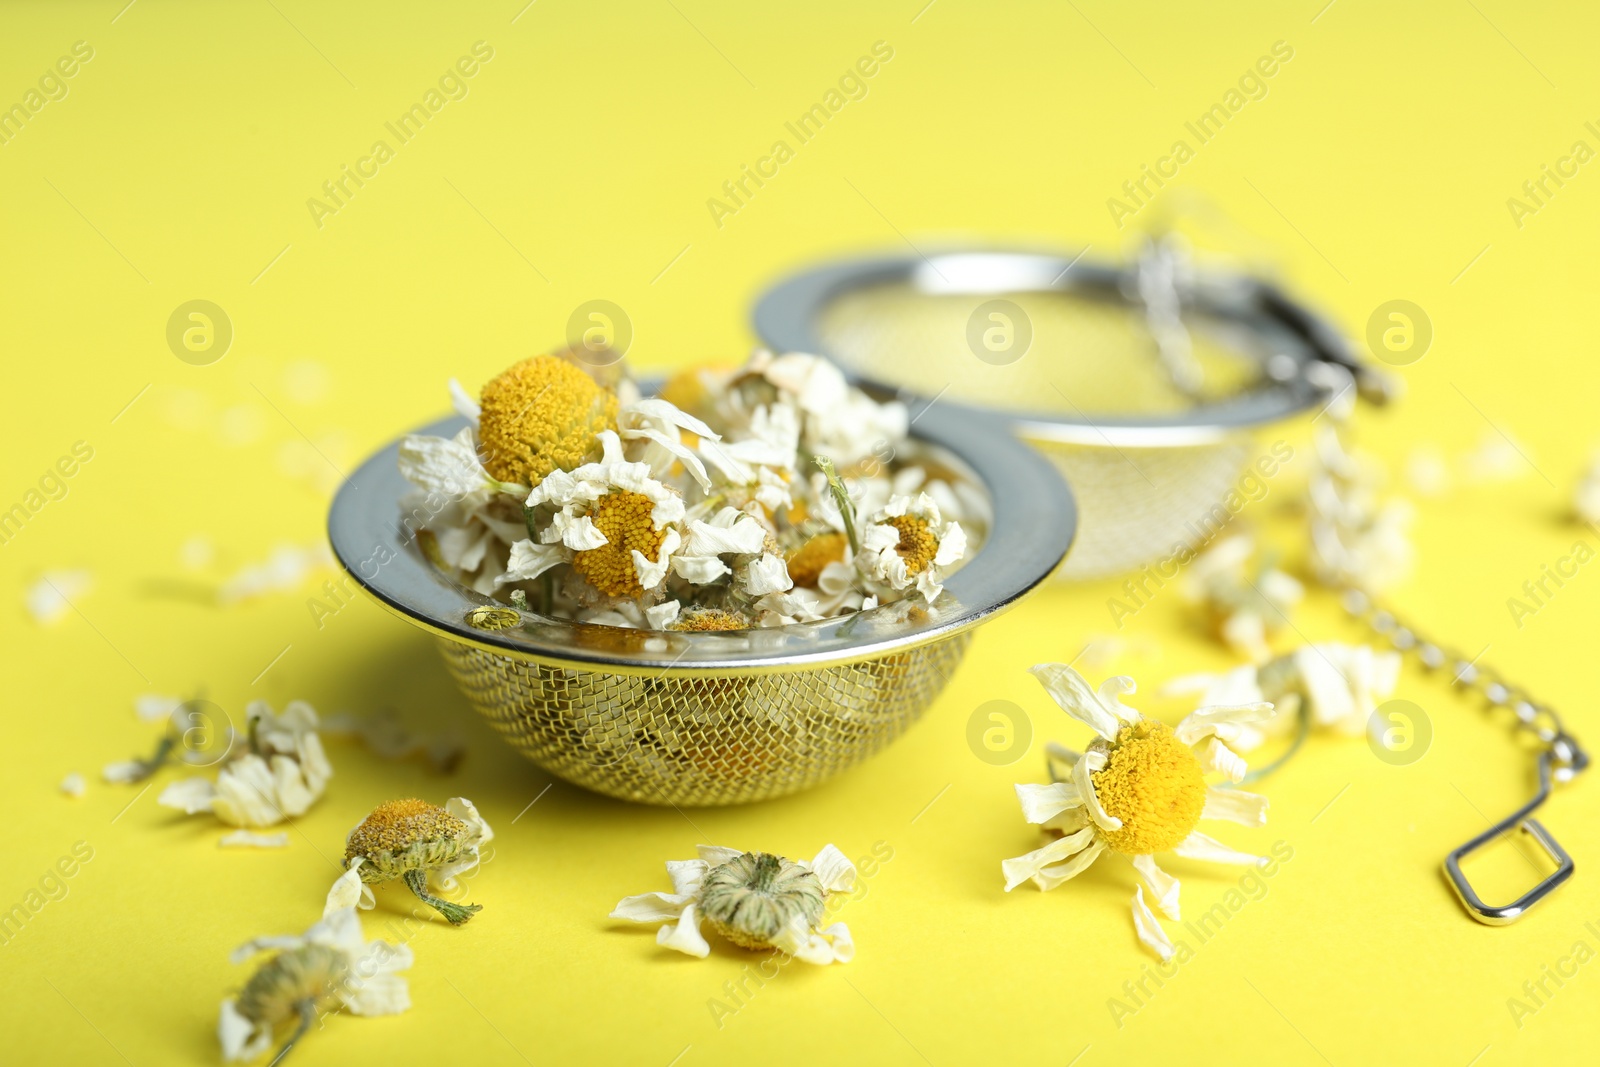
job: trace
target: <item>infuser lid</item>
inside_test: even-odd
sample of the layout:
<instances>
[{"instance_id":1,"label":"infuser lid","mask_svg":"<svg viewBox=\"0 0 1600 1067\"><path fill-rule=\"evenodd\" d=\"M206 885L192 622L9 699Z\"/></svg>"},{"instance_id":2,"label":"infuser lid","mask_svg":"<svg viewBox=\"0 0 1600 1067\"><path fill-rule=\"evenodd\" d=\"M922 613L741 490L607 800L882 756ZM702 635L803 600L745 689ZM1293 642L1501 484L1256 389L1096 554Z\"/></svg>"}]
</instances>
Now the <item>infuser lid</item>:
<instances>
[{"instance_id":1,"label":"infuser lid","mask_svg":"<svg viewBox=\"0 0 1600 1067\"><path fill-rule=\"evenodd\" d=\"M1170 246L1154 242L1136 263L1121 267L1074 256L1017 251L962 251L839 260L796 273L765 291L754 308L754 327L764 342L781 351L808 351L830 357L868 387L1005 413L1030 439L1153 447L1202 443L1244 428L1277 421L1328 399L1308 368L1321 361L1339 364L1352 373L1365 394L1381 393L1382 385L1350 357L1339 333L1265 282L1244 276L1191 274Z\"/></svg>"}]
</instances>

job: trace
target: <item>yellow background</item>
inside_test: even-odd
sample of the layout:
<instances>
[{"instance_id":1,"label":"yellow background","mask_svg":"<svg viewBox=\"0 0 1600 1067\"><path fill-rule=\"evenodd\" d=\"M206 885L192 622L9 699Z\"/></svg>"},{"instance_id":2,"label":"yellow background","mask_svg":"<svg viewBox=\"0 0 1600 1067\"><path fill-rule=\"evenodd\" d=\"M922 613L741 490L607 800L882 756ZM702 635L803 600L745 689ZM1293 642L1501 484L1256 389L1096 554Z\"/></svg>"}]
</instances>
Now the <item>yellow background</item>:
<instances>
[{"instance_id":1,"label":"yellow background","mask_svg":"<svg viewBox=\"0 0 1600 1067\"><path fill-rule=\"evenodd\" d=\"M1108 632L1111 585L1053 588L992 625L927 718L882 756L810 794L752 808L679 812L614 803L571 788L549 779L498 742L458 697L425 636L363 602L314 627L305 602L322 580L226 609L207 604L208 587L281 544L317 544L337 472L444 408L449 375L474 387L511 360L559 343L571 309L599 296L628 310L642 369L744 353L751 298L783 269L843 249L888 249L963 234L1123 251L1105 202L1280 39L1295 56L1183 171L1306 294L1358 336L1375 306L1402 297L1425 307L1437 334L1396 411L1365 420L1366 442L1397 466L1419 444L1459 457L1504 429L1532 460L1510 479L1421 503L1416 574L1394 597L1409 614L1564 708L1576 733L1600 745L1592 669L1597 575L1585 570L1519 629L1505 601L1588 532L1564 518L1572 483L1597 439L1593 241L1600 205L1592 162L1518 228L1505 202L1600 119L1594 15L1571 4L1228 4L812 3L784 8L693 0L473 5L178 4L8 5L0 16L0 105L21 97L79 39L95 55L0 153L0 347L5 359L0 505L10 507L79 439L95 456L0 554L7 690L0 906L11 907L78 840L95 856L0 952L6 1058L18 1062L211 1063L217 1001L247 975L226 954L248 936L301 930L315 919L345 830L378 800L468 794L500 832L474 887L483 915L460 931L433 923L414 937L413 1010L397 1019L335 1018L296 1053L297 1062L963 1063L1268 1062L1564 1063L1594 1049L1600 964L1589 964L1519 1029L1505 1003L1600 921L1600 783L1578 782L1545 815L1581 867L1575 882L1520 925L1494 930L1469 922L1437 873L1442 853L1525 796L1531 765L1474 706L1408 667L1400 692L1433 717L1433 750L1408 768L1380 763L1362 741L1319 740L1270 783L1270 826L1219 832L1241 848L1289 842L1295 858L1144 1007L1117 1027L1106 1003L1148 963L1130 931L1131 872L1108 862L1058 891L1001 893L999 861L1040 843L1019 816L1011 783L1040 778L1039 742L1084 740L1023 672ZM98 782L100 765L148 749L155 732L131 713L136 694L201 690L236 716L248 700L306 698L324 713L396 707L419 730L461 729L470 755L448 780L331 741L337 778L282 852L219 852L216 825L157 807L151 794ZM719 946L704 962L674 955L605 917L620 896L667 886L662 864L703 840L808 855L830 840L857 857L882 840L895 854L845 910L860 952L848 968L788 969L718 1029L706 1005L752 958ZM895 57L757 196L718 229L704 203L881 39ZM479 39L495 57L320 230L305 204ZM1123 630L1131 651L1109 665L1145 683L1229 663L1166 594ZM1010 768L981 763L964 741L970 712L989 699L1015 700L1031 715L1036 749ZM211 367L181 364L163 338L173 308L199 297L222 305L237 329L231 352ZM34 624L22 599L40 572L88 568L95 586L57 626ZM1221 900L1237 873L1174 861L1190 916ZM1357 637L1316 594L1296 620L1310 638ZM216 557L196 570L180 554L199 535ZM56 792L73 769L91 778L82 800ZM406 911L391 889L367 930Z\"/></svg>"}]
</instances>

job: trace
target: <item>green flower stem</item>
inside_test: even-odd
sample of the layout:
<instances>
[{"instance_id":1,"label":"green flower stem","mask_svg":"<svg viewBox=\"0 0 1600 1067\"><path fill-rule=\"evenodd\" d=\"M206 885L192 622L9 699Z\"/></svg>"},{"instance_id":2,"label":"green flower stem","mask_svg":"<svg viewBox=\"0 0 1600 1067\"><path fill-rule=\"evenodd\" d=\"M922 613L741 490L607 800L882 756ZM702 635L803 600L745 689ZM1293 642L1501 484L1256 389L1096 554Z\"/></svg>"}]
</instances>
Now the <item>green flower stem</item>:
<instances>
[{"instance_id":1,"label":"green flower stem","mask_svg":"<svg viewBox=\"0 0 1600 1067\"><path fill-rule=\"evenodd\" d=\"M425 872L417 869L406 870L403 876L405 883L418 898L436 910L453 925L462 925L481 909L480 905L458 905L432 895L428 890Z\"/></svg>"},{"instance_id":2,"label":"green flower stem","mask_svg":"<svg viewBox=\"0 0 1600 1067\"><path fill-rule=\"evenodd\" d=\"M824 456L815 456L812 461L824 475L839 508L847 537L853 553L858 553L860 548L856 530L853 505L831 459Z\"/></svg>"},{"instance_id":3,"label":"green flower stem","mask_svg":"<svg viewBox=\"0 0 1600 1067\"><path fill-rule=\"evenodd\" d=\"M316 1006L314 1001L310 998L301 1000L297 1004L299 1021L294 1032L279 1050L267 1067L274 1067L281 1062L308 1031L311 1023L316 1016Z\"/></svg>"}]
</instances>

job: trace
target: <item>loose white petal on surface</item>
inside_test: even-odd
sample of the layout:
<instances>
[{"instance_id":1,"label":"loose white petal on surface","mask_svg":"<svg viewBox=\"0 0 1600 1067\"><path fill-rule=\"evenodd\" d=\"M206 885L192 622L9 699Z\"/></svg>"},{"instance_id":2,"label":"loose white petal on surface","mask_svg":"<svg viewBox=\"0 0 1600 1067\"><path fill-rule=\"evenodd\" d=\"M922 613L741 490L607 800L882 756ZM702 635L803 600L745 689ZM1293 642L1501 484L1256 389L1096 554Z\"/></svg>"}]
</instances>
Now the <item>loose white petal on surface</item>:
<instances>
[{"instance_id":1,"label":"loose white petal on surface","mask_svg":"<svg viewBox=\"0 0 1600 1067\"><path fill-rule=\"evenodd\" d=\"M1268 798L1263 795L1229 789L1221 789L1208 786L1201 818L1225 820L1248 826L1257 827L1265 825L1268 807Z\"/></svg>"},{"instance_id":2,"label":"loose white petal on surface","mask_svg":"<svg viewBox=\"0 0 1600 1067\"><path fill-rule=\"evenodd\" d=\"M217 794L216 786L208 779L196 777L170 783L158 797L158 804L193 814L211 811Z\"/></svg>"},{"instance_id":3,"label":"loose white petal on surface","mask_svg":"<svg viewBox=\"0 0 1600 1067\"><path fill-rule=\"evenodd\" d=\"M86 791L86 783L82 774L77 772L71 772L64 777L59 784L60 792L73 797L82 797Z\"/></svg>"},{"instance_id":4,"label":"loose white petal on surface","mask_svg":"<svg viewBox=\"0 0 1600 1067\"><path fill-rule=\"evenodd\" d=\"M273 833L262 833L246 830L236 830L223 835L218 841L219 848L258 848L267 849L288 847L289 837L287 830Z\"/></svg>"},{"instance_id":5,"label":"loose white petal on surface","mask_svg":"<svg viewBox=\"0 0 1600 1067\"><path fill-rule=\"evenodd\" d=\"M685 906L677 923L662 926L657 932L657 944L701 959L709 955L710 947L700 931L700 918L697 907L693 902Z\"/></svg>"},{"instance_id":6,"label":"loose white petal on surface","mask_svg":"<svg viewBox=\"0 0 1600 1067\"><path fill-rule=\"evenodd\" d=\"M1155 916L1145 902L1142 888L1136 888L1132 906L1133 919L1139 939L1163 961L1171 959L1174 954L1174 948Z\"/></svg>"},{"instance_id":7,"label":"loose white petal on surface","mask_svg":"<svg viewBox=\"0 0 1600 1067\"><path fill-rule=\"evenodd\" d=\"M1216 735L1228 740L1229 728L1244 724L1255 723L1271 716L1274 709L1273 704L1263 701L1232 705L1217 705L1202 707L1184 717L1174 730L1175 737L1181 744L1192 745L1206 737Z\"/></svg>"},{"instance_id":8,"label":"loose white petal on surface","mask_svg":"<svg viewBox=\"0 0 1600 1067\"><path fill-rule=\"evenodd\" d=\"M1168 918L1174 921L1181 920L1179 901L1180 881L1162 870L1151 855L1140 855L1132 858L1132 865L1156 899L1157 905Z\"/></svg>"},{"instance_id":9,"label":"loose white petal on surface","mask_svg":"<svg viewBox=\"0 0 1600 1067\"><path fill-rule=\"evenodd\" d=\"M1122 724L1118 716L1105 706L1083 678L1067 664L1048 663L1034 666L1029 670L1043 686L1060 708L1073 718L1087 726L1104 740L1113 740Z\"/></svg>"},{"instance_id":10,"label":"loose white petal on surface","mask_svg":"<svg viewBox=\"0 0 1600 1067\"><path fill-rule=\"evenodd\" d=\"M80 570L46 572L29 589L26 595L27 608L34 620L41 625L52 625L64 619L72 610L72 602L88 594L94 584L90 571Z\"/></svg>"},{"instance_id":11,"label":"loose white petal on surface","mask_svg":"<svg viewBox=\"0 0 1600 1067\"><path fill-rule=\"evenodd\" d=\"M1048 784L1016 784L1015 789L1026 821L1033 824L1041 824L1070 808L1082 806L1083 801L1072 782L1055 782Z\"/></svg>"},{"instance_id":12,"label":"loose white petal on surface","mask_svg":"<svg viewBox=\"0 0 1600 1067\"><path fill-rule=\"evenodd\" d=\"M1208 738L1196 754L1203 773L1222 773L1232 782L1241 782L1248 772L1247 762L1215 737Z\"/></svg>"},{"instance_id":13,"label":"loose white petal on surface","mask_svg":"<svg viewBox=\"0 0 1600 1067\"><path fill-rule=\"evenodd\" d=\"M1103 752L1091 751L1078 760L1073 769L1073 783L1094 823L1102 829L1112 831L1121 829L1123 821L1111 815L1101 806L1090 775L1103 769L1106 764L1106 757Z\"/></svg>"},{"instance_id":14,"label":"loose white petal on surface","mask_svg":"<svg viewBox=\"0 0 1600 1067\"><path fill-rule=\"evenodd\" d=\"M105 765L102 771L102 779L109 783L126 783L138 780L145 773L145 766L142 762L133 760L111 762Z\"/></svg>"},{"instance_id":15,"label":"loose white petal on surface","mask_svg":"<svg viewBox=\"0 0 1600 1067\"><path fill-rule=\"evenodd\" d=\"M1248 866L1260 866L1266 862L1266 858L1233 850L1220 842L1198 831L1193 831L1173 849L1176 854L1187 858L1219 863Z\"/></svg>"}]
</instances>

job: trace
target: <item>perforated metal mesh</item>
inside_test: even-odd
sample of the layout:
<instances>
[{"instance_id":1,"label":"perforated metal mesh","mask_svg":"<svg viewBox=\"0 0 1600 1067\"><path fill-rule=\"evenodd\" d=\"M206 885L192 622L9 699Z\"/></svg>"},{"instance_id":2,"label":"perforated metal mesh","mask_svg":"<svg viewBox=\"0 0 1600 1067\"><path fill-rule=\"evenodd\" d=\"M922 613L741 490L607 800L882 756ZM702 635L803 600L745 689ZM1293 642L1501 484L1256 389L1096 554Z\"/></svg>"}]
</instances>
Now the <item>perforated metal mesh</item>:
<instances>
[{"instance_id":1,"label":"perforated metal mesh","mask_svg":"<svg viewBox=\"0 0 1600 1067\"><path fill-rule=\"evenodd\" d=\"M1161 364L1140 306L1071 290L976 295L931 293L895 282L844 292L821 310L817 326L825 350L856 373L925 396L943 395L961 403L1004 411L1084 419L1179 414L1204 401L1225 400L1260 382L1262 360L1221 324L1204 320L1186 322L1203 382L1196 398L1177 390ZM1120 447L1109 442L1073 444L1026 438L1050 458L1075 492L1080 520L1077 540L1056 578L1079 580L1122 574L1206 541L1219 523L1214 510L1237 481L1255 446L1250 432L1239 432L1211 443L1159 448ZM976 358L968 340L968 322L979 305L999 297L1013 302L1026 313L1033 336L1026 354L1010 364L992 365Z\"/></svg>"},{"instance_id":2,"label":"perforated metal mesh","mask_svg":"<svg viewBox=\"0 0 1600 1067\"><path fill-rule=\"evenodd\" d=\"M636 675L550 666L491 652L447 638L438 642L461 691L508 741L545 770L586 788L626 800L652 804L721 805L769 799L808 788L867 758L904 732L940 693L970 644L970 630L918 647L844 665L794 669L756 675L718 675L680 669Z\"/></svg>"}]
</instances>

